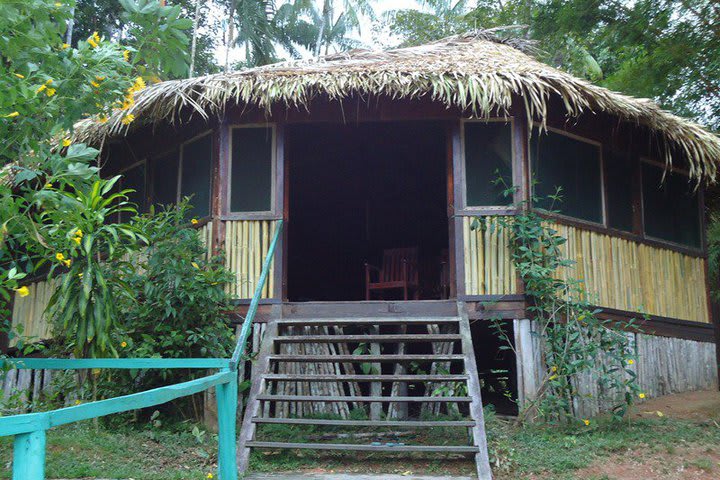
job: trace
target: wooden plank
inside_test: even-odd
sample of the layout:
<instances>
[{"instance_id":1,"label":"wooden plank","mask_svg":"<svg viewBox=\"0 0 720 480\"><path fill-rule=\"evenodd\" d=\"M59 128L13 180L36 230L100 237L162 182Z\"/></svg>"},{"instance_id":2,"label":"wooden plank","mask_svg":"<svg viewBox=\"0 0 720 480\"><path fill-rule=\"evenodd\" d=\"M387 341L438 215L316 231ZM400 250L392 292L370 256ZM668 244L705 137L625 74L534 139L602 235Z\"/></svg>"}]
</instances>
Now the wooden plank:
<instances>
[{"instance_id":1,"label":"wooden plank","mask_svg":"<svg viewBox=\"0 0 720 480\"><path fill-rule=\"evenodd\" d=\"M446 382L467 380L467 375L456 375L452 374L448 375L391 375L316 375L294 374L265 374L263 378L267 381L310 381L315 382L336 381L343 382L350 381L361 382L365 381L370 382L374 381L385 382L406 381L410 382L415 381L442 381Z\"/></svg>"},{"instance_id":2,"label":"wooden plank","mask_svg":"<svg viewBox=\"0 0 720 480\"><path fill-rule=\"evenodd\" d=\"M447 334L441 335L417 334L404 334L406 335L390 334L385 335L381 334L379 335L311 335L289 336L280 336L274 339L276 343L322 343L345 342L373 342L380 343L415 342L452 341L461 340L460 335Z\"/></svg>"},{"instance_id":3,"label":"wooden plank","mask_svg":"<svg viewBox=\"0 0 720 480\"><path fill-rule=\"evenodd\" d=\"M15 436L13 450L13 480L44 480L45 474L46 434L44 430L39 430L31 432L19 434Z\"/></svg>"},{"instance_id":4,"label":"wooden plank","mask_svg":"<svg viewBox=\"0 0 720 480\"><path fill-rule=\"evenodd\" d=\"M413 397L409 396L405 397L395 396L343 396L339 395L335 396L297 395L285 395L264 394L256 396L259 401L281 401L304 402L380 402L388 403L389 402L412 402L416 403L435 402L471 402L473 398L462 396L453 397L449 396L417 396Z\"/></svg>"},{"instance_id":5,"label":"wooden plank","mask_svg":"<svg viewBox=\"0 0 720 480\"><path fill-rule=\"evenodd\" d=\"M398 355L389 354L371 355L304 355L278 354L269 356L270 361L287 362L328 362L332 363L343 362L359 362L363 363L368 362L407 362L412 361L421 362L444 361L461 361L466 358L462 355L418 355L414 354Z\"/></svg>"},{"instance_id":6,"label":"wooden plank","mask_svg":"<svg viewBox=\"0 0 720 480\"><path fill-rule=\"evenodd\" d=\"M401 420L384 420L379 421L365 420L336 420L305 418L267 418L260 417L252 419L254 423L271 424L310 425L343 426L376 427L417 427L421 428L426 427L474 427L475 421L423 421Z\"/></svg>"},{"instance_id":7,"label":"wooden plank","mask_svg":"<svg viewBox=\"0 0 720 480\"><path fill-rule=\"evenodd\" d=\"M228 368L230 364L230 359L214 358L189 358L185 359L149 358L117 358L75 359L33 358L7 358L2 361L13 366L18 369L72 370L83 369L200 369L217 369Z\"/></svg>"},{"instance_id":8,"label":"wooden plank","mask_svg":"<svg viewBox=\"0 0 720 480\"><path fill-rule=\"evenodd\" d=\"M248 442L248 446L258 448L304 449L321 450L364 451L389 452L421 452L444 453L477 453L477 447L471 446L453 446L441 445L437 446L403 445L382 444L376 445L344 444L308 443L261 442L257 441Z\"/></svg>"},{"instance_id":9,"label":"wooden plank","mask_svg":"<svg viewBox=\"0 0 720 480\"><path fill-rule=\"evenodd\" d=\"M279 324L285 326L324 326L355 325L391 325L414 324L419 325L449 323L457 323L457 317L434 317L430 318L426 317L399 317L395 318L391 317L383 317L373 318L369 317L367 318L326 318L304 319L286 319L278 320Z\"/></svg>"},{"instance_id":10,"label":"wooden plank","mask_svg":"<svg viewBox=\"0 0 720 480\"><path fill-rule=\"evenodd\" d=\"M492 480L492 472L490 468L487 445L487 440L485 430L484 417L478 371L476 363L472 338L468 317L464 306L458 301L458 309L460 316L459 331L463 338L462 343L463 354L466 356L465 365L465 370L468 376L468 392L471 398L470 409L471 418L476 422L476 426L472 427L473 439L476 450L475 456L478 480Z\"/></svg>"}]
</instances>

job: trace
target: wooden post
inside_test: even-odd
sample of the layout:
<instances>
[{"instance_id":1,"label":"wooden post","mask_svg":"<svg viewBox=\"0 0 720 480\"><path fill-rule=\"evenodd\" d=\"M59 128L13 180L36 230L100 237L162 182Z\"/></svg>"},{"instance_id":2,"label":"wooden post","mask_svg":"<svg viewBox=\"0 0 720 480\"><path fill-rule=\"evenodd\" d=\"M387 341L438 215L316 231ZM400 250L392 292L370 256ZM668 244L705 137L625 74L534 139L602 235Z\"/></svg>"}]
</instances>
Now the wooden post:
<instances>
[{"instance_id":1,"label":"wooden post","mask_svg":"<svg viewBox=\"0 0 720 480\"><path fill-rule=\"evenodd\" d=\"M45 480L45 459L46 435L44 430L39 430L29 433L15 435L14 442L13 475L13 480Z\"/></svg>"},{"instance_id":2,"label":"wooden post","mask_svg":"<svg viewBox=\"0 0 720 480\"><path fill-rule=\"evenodd\" d=\"M383 408L382 403L374 402L376 403L370 403L370 420L381 420ZM382 396L382 382L372 382L370 386L370 396ZM370 343L370 355L381 355L380 343ZM382 375L381 371L382 365L379 363L372 363L372 375ZM369 329L372 335L379 335L379 326L373 326Z\"/></svg>"},{"instance_id":3,"label":"wooden post","mask_svg":"<svg viewBox=\"0 0 720 480\"><path fill-rule=\"evenodd\" d=\"M218 413L218 475L220 480L237 480L238 476L238 471L236 459L236 422L238 387L237 376L234 375L229 383L219 384L216 388L216 393Z\"/></svg>"}]
</instances>

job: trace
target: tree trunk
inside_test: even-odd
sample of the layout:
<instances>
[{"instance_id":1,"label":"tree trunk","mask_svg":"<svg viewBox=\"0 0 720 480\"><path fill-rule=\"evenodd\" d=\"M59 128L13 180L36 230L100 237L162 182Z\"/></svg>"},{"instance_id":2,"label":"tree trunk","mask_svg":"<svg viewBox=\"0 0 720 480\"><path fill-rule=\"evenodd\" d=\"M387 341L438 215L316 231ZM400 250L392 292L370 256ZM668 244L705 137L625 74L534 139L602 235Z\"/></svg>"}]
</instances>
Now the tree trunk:
<instances>
[{"instance_id":1,"label":"tree trunk","mask_svg":"<svg viewBox=\"0 0 720 480\"><path fill-rule=\"evenodd\" d=\"M65 36L65 43L69 45L73 44L72 43L72 39L74 26L75 6L73 6L70 11L71 16L70 17L67 24L67 28Z\"/></svg>"},{"instance_id":2,"label":"tree trunk","mask_svg":"<svg viewBox=\"0 0 720 480\"><path fill-rule=\"evenodd\" d=\"M195 62L197 43L198 30L200 11L201 4L201 0L196 0L196 4L194 16L193 33L192 37L189 74L189 77L193 77L195 68Z\"/></svg>"},{"instance_id":3,"label":"tree trunk","mask_svg":"<svg viewBox=\"0 0 720 480\"><path fill-rule=\"evenodd\" d=\"M229 57L230 49L232 45L234 37L234 22L235 4L235 0L231 0L228 11L228 27L226 41L225 64L225 71L226 73L230 71Z\"/></svg>"}]
</instances>

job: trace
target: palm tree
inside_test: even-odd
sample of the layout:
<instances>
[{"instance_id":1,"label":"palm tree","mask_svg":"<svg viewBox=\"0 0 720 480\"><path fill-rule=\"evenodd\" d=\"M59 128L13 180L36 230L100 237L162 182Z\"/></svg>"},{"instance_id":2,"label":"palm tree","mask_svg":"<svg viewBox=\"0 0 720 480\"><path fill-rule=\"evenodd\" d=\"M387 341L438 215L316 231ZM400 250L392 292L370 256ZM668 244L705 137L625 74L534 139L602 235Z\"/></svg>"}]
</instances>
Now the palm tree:
<instances>
[{"instance_id":1,"label":"palm tree","mask_svg":"<svg viewBox=\"0 0 720 480\"><path fill-rule=\"evenodd\" d=\"M345 37L347 33L360 29L360 15L368 16L371 20L375 20L375 14L371 4L374 3L374 0L343 0L342 5L343 9L337 20L333 21L335 17L335 4L334 0L322 0L322 8L314 12L314 16L319 20L314 50L315 57L319 57L324 44L325 48L326 55L331 44Z\"/></svg>"}]
</instances>

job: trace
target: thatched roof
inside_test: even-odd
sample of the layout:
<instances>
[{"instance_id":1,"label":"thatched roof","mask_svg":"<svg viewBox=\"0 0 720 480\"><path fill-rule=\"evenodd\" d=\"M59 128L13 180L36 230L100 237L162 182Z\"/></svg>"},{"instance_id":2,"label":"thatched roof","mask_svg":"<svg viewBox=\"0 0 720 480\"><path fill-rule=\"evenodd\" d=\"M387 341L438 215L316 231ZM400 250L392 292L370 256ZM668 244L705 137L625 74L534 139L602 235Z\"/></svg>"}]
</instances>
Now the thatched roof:
<instances>
[{"instance_id":1,"label":"thatched roof","mask_svg":"<svg viewBox=\"0 0 720 480\"><path fill-rule=\"evenodd\" d=\"M522 97L531 118L544 122L550 97L557 95L562 99L569 115L576 116L584 112L605 112L647 127L668 144L666 162L671 163L671 151L682 152L688 158L691 176L715 181L720 159L720 139L697 124L662 110L650 100L635 98L610 91L547 65L520 50L523 44L510 40L502 40L487 32L476 32L447 38L431 44L385 51L352 51L315 60L291 61L229 73L224 73L182 80L167 81L150 86L136 95L136 103L129 111L137 119L130 126L155 122L178 122L196 114L206 117L220 115L227 104L253 105L266 109L278 104L294 107L305 106L316 96L323 94L334 101L352 95L385 95L395 98L430 98L446 105L472 111L476 116L485 116L496 110L509 111L514 93ZM128 127L121 123L122 114L118 111L104 124L87 121L78 127L78 138L98 144L105 137L126 134Z\"/></svg>"}]
</instances>

